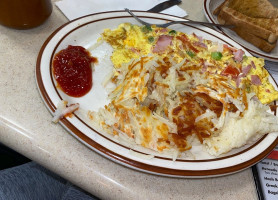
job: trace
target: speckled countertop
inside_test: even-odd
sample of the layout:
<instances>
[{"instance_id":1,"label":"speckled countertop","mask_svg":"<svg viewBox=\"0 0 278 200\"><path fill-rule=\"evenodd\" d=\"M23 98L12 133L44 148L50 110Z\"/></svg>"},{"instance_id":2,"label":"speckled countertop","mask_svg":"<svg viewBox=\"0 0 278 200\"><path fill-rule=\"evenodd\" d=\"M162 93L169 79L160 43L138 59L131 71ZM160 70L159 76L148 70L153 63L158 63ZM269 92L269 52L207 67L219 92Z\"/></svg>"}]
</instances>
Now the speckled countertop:
<instances>
[{"instance_id":1,"label":"speckled countertop","mask_svg":"<svg viewBox=\"0 0 278 200\"><path fill-rule=\"evenodd\" d=\"M37 55L45 39L56 29L63 24L68 21L55 5L53 11L49 19L42 25L36 28L28 30L15 30L0 26L0 142L6 145L60 175L75 184L102 199L193 199L197 200L202 199L233 199L240 200L257 199L256 191L251 170L249 169L243 171L232 175L222 177L205 179L183 179L169 178L146 174L124 167L109 160L99 155L82 144L67 132L62 126L51 123L52 117L43 102L40 96L36 85L35 76L35 68ZM186 9L190 19L197 20L206 20L202 10L203 0L184 0L181 7Z\"/></svg>"}]
</instances>

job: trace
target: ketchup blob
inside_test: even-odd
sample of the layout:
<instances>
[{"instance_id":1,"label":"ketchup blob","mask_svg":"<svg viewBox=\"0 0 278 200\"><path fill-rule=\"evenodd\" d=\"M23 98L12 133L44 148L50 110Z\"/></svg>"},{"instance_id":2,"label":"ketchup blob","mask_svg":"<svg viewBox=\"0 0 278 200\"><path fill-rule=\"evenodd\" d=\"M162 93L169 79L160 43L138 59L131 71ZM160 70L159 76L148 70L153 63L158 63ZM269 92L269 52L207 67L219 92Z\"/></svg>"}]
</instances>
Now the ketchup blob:
<instances>
[{"instance_id":1,"label":"ketchup blob","mask_svg":"<svg viewBox=\"0 0 278 200\"><path fill-rule=\"evenodd\" d=\"M79 97L83 96L89 92L93 85L92 80L92 70L91 63L97 62L96 58L91 56L89 52L84 48L80 46L73 46L69 45L67 48L62 50L55 55L53 61L53 71L54 77L57 82L59 87L68 95L74 97Z\"/></svg>"}]
</instances>

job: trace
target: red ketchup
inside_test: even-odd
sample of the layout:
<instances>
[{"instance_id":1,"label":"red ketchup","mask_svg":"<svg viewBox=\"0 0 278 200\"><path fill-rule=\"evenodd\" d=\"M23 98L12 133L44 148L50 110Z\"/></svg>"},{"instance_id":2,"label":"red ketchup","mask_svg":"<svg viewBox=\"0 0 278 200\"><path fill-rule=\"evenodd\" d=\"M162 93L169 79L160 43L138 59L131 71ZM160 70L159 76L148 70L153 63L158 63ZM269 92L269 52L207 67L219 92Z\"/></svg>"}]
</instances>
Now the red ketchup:
<instances>
[{"instance_id":1,"label":"red ketchup","mask_svg":"<svg viewBox=\"0 0 278 200\"><path fill-rule=\"evenodd\" d=\"M79 97L83 96L89 92L93 85L92 80L92 70L91 63L97 62L96 58L91 56L89 52L84 48L80 46L73 46L69 45L67 48L62 50L55 55L53 61L53 71L54 77L58 84L57 86L62 89L67 95L74 97Z\"/></svg>"}]
</instances>

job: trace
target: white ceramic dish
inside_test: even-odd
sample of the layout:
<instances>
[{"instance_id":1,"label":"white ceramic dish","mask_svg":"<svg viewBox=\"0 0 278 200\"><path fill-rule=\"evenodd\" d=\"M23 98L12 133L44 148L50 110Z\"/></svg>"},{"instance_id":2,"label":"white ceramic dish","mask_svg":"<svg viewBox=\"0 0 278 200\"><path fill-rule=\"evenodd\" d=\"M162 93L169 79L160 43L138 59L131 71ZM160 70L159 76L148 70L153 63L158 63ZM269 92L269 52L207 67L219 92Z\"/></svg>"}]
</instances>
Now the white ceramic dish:
<instances>
[{"instance_id":1,"label":"white ceramic dish","mask_svg":"<svg viewBox=\"0 0 278 200\"><path fill-rule=\"evenodd\" d=\"M261 57L267 60L275 62L278 62L278 45L273 49L271 53L267 53L262 51L250 43L249 43L241 38L233 31L229 29L223 28L216 28L217 30L222 32L225 35L237 42L244 47L252 54L256 56ZM204 0L204 7L203 5L204 12L206 17L209 22L218 23L217 16L213 15L213 11L222 3L225 1L223 0ZM274 1L276 0L272 0Z\"/></svg>"},{"instance_id":2,"label":"white ceramic dish","mask_svg":"<svg viewBox=\"0 0 278 200\"><path fill-rule=\"evenodd\" d=\"M116 28L120 23L127 22L137 24L137 22L125 12L115 11L95 14L83 17L70 22L60 27L46 40L41 49L37 58L36 75L38 89L48 109L53 114L59 102L63 99L73 103L80 103L80 109L75 113L73 117L60 120L61 125L79 140L95 151L116 162L138 170L154 174L168 176L194 178L217 176L225 175L239 171L249 167L258 162L270 153L271 151L278 143L277 134L273 133L267 135L254 143L233 151L219 158L214 158L207 155L203 152L196 154L196 160L177 159L174 163L170 158L157 154L151 159L144 159L136 153L148 154L152 152L137 146L135 151L130 151L130 147L126 144L119 143L116 139L100 130L97 130L88 123L84 114L87 110L96 110L100 107L108 103L106 96L107 94L101 83L105 74L109 72L112 66L108 56L111 52L111 47L107 45L106 47L96 48L91 54L99 58L99 64L95 66L95 71L93 75L93 88L88 94L80 98L73 98L69 97L56 88L51 69L53 56L60 50L65 48L69 45L79 45L88 48L94 44L102 32L104 28ZM171 26L171 28L188 33L195 33L203 37L211 40L229 44L238 48L242 48L237 43L220 33L207 27L202 26L180 25ZM157 23L163 23L167 21L180 20L181 18L163 14L157 14L138 11L134 13L150 22ZM275 84L272 78L271 83ZM246 55L251 55L247 51Z\"/></svg>"}]
</instances>

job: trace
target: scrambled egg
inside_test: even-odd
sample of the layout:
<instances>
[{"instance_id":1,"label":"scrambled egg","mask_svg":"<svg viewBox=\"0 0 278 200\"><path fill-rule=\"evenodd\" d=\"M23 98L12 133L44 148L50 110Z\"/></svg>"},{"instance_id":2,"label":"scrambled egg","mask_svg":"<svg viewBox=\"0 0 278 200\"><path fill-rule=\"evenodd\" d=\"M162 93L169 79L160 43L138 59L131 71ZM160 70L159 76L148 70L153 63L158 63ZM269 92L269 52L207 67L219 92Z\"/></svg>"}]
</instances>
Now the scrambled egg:
<instances>
[{"instance_id":1,"label":"scrambled egg","mask_svg":"<svg viewBox=\"0 0 278 200\"><path fill-rule=\"evenodd\" d=\"M152 45L149 41L152 34L147 34L149 33L148 29L145 30L138 26L133 25L126 23L122 24L120 24L117 29L113 30L107 29L104 30L103 37L114 49L113 55L112 55L111 59L115 67L119 67L122 63L126 63L128 62L133 58L138 58L142 55L144 55L149 54L151 49Z\"/></svg>"},{"instance_id":2,"label":"scrambled egg","mask_svg":"<svg viewBox=\"0 0 278 200\"><path fill-rule=\"evenodd\" d=\"M188 34L165 28L132 25L128 23L122 23L115 30L105 29L100 39L104 40L110 44L114 50L111 59L115 67L118 68L124 63L128 63L131 59L136 59L149 54L153 54L162 58L168 55L172 57L175 62L180 63L185 57L195 64L203 63L203 69L214 73L223 74L227 76L231 76L235 87L245 87L248 93L255 93L256 95L263 104L268 104L278 99L278 93L268 79L268 73L264 67L264 60L259 58L245 56L243 51L227 45L203 39L195 34L188 35Z\"/></svg>"},{"instance_id":3,"label":"scrambled egg","mask_svg":"<svg viewBox=\"0 0 278 200\"><path fill-rule=\"evenodd\" d=\"M269 75L267 71L264 67L264 60L260 58L250 57L243 62L244 67L252 63L253 62L256 67L252 67L247 77L249 81L249 83L251 86L250 91L252 91L256 94L260 101L264 104L270 103L278 99L278 92L274 89L273 85L269 82L268 77ZM259 76L261 81L261 85L259 85L250 84L251 78L252 75L257 75Z\"/></svg>"}]
</instances>

